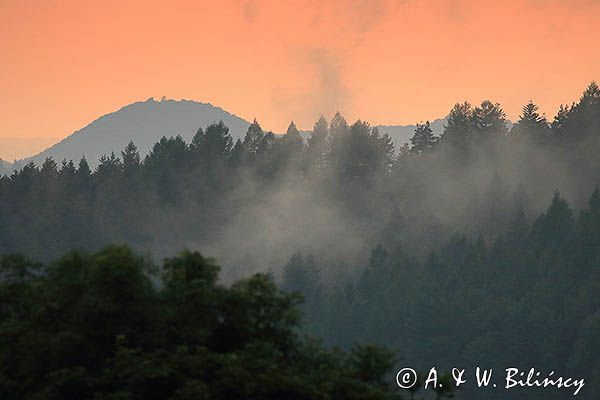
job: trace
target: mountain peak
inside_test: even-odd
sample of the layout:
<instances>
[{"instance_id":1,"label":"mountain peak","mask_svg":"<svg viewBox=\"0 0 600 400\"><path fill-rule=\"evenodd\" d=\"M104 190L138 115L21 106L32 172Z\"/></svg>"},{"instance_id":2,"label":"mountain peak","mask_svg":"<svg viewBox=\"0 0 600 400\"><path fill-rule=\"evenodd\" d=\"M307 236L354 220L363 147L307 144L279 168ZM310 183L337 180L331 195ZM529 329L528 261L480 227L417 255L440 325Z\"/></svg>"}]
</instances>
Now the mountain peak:
<instances>
[{"instance_id":1,"label":"mountain peak","mask_svg":"<svg viewBox=\"0 0 600 400\"><path fill-rule=\"evenodd\" d=\"M172 100L163 96L160 101L156 101L153 97L127 105L114 112L102 116L49 148L34 156L19 162L20 165L33 160L39 166L47 157L51 157L57 161L72 159L76 161L84 155L92 167L97 165L99 158L104 154L117 153L125 147L130 141L134 142L143 156L149 152L154 144L163 136L170 136L181 135L186 141L190 141L199 128L221 120L229 127L231 135L235 139L243 137L249 125L247 121L210 104L187 100Z\"/></svg>"},{"instance_id":2,"label":"mountain peak","mask_svg":"<svg viewBox=\"0 0 600 400\"><path fill-rule=\"evenodd\" d=\"M153 97L126 105L116 111L102 116L54 145L34 156L12 163L0 161L0 175L5 174L32 161L40 166L47 157L52 157L55 161L70 160L77 162L81 157L85 157L93 169L101 156L113 152L117 155L131 140L135 143L142 157L149 153L155 143L164 136L168 137L179 135L189 143L199 128L222 120L229 128L230 133L234 140L243 138L250 123L245 120L214 105L187 99L175 100L162 96L159 102ZM380 132L389 134L398 148L407 142L414 133L415 125L378 125ZM442 135L445 118L432 121L431 126L435 134Z\"/></svg>"}]
</instances>

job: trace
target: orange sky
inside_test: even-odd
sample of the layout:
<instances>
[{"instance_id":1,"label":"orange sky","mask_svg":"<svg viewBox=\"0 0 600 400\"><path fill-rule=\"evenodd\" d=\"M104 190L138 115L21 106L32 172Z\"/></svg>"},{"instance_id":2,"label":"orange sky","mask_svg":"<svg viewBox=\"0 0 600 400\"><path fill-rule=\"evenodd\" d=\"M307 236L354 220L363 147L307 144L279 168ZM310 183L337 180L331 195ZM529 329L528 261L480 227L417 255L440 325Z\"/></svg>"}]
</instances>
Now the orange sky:
<instances>
[{"instance_id":1,"label":"orange sky","mask_svg":"<svg viewBox=\"0 0 600 400\"><path fill-rule=\"evenodd\" d=\"M249 120L256 116L265 128L281 132L293 118L301 128L309 128L322 112L328 117L338 108L350 119L361 118L379 124L411 123L444 116L456 101L481 102L485 97L501 103L511 119L517 116L521 106L532 98L551 117L560 104L575 101L591 79L600 79L600 1L430 1L370 0L334 1L170 1L0 0L0 158L9 159L30 155L100 116L132 102L152 97L184 98L212 103Z\"/></svg>"}]
</instances>

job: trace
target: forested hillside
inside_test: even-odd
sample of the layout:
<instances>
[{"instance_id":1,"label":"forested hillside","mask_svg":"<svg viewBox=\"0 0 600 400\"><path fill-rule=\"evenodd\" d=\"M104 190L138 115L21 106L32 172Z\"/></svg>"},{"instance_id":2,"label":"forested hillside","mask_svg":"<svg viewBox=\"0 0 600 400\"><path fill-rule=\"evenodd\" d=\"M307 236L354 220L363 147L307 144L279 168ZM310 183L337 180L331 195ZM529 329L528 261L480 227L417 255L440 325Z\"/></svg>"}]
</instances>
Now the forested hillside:
<instances>
[{"instance_id":1,"label":"forested hillside","mask_svg":"<svg viewBox=\"0 0 600 400\"><path fill-rule=\"evenodd\" d=\"M592 82L576 104L561 107L550 121L533 102L524 106L521 117L510 129L500 105L486 100L476 106L460 102L451 109L441 138L434 136L428 122L417 125L410 144L396 150L389 136L361 120L349 124L338 112L329 123L320 117L308 139L304 141L293 122L282 136L264 131L255 119L243 139L234 142L224 122L201 127L189 143L178 137L163 137L142 160L133 142L120 153L103 156L93 172L85 159L59 162L48 158L41 166L30 164L0 181L0 254L20 252L45 263L74 248L96 251L110 243L125 243L155 259L171 257L186 247L217 258L222 265L225 283L258 272L269 272L287 292L300 291L305 297L306 330L331 345L349 347L355 342L372 342L396 348L408 365L450 367L462 364L543 368L584 376L588 384L578 397L592 400L600 396L600 275L600 88ZM565 392L529 391L517 398L562 399ZM511 398L502 393L465 393L460 398Z\"/></svg>"},{"instance_id":2,"label":"forested hillside","mask_svg":"<svg viewBox=\"0 0 600 400\"><path fill-rule=\"evenodd\" d=\"M508 366L527 370L532 367L555 370L586 378L589 386L580 397L594 399L600 394L600 193L597 188L590 197L589 206L577 215L556 192L547 210L530 225L522 212L516 214L504 232L489 242L481 236L471 239L457 233L422 260L417 259L399 243L387 247L376 245L359 278L332 288L320 277L330 266L297 252L284 267L282 287L288 292L301 292L306 300L301 309L306 313L309 333L324 338L326 343L348 347L355 343L379 343L399 349L404 364L418 366L425 371L433 365L446 371L457 366L480 366L502 370ZM461 398L490 398L565 399L565 393L528 389L519 394L463 392Z\"/></svg>"},{"instance_id":3,"label":"forested hillside","mask_svg":"<svg viewBox=\"0 0 600 400\"><path fill-rule=\"evenodd\" d=\"M530 223L544 209L556 189L577 210L583 208L600 177L599 140L599 88L591 83L576 105L561 108L552 122L547 121L534 104L525 105L521 118L509 132L501 106L485 101L477 108L465 103L456 105L450 112L445 130L440 138L433 136L427 123L418 126L411 144L395 150L388 136L360 120L350 125L338 113L329 124L322 118L316 122L311 136L304 143L293 123L282 137L263 130L255 120L242 140L233 141L224 123L201 127L188 144L180 137L163 137L142 160L133 142L120 153L103 156L97 168L90 170L87 159L65 161L48 159L41 165L29 164L12 175L0 178L0 253L20 251L40 260L50 260L73 248L97 249L108 243L125 242L160 257L172 255L185 246L213 255L223 263L225 277L281 266L297 250L338 264L342 272L353 268L342 265L366 260L370 249L378 243L399 239L409 252L423 257L456 232L490 240L504 231L516 213L523 211Z\"/></svg>"}]
</instances>

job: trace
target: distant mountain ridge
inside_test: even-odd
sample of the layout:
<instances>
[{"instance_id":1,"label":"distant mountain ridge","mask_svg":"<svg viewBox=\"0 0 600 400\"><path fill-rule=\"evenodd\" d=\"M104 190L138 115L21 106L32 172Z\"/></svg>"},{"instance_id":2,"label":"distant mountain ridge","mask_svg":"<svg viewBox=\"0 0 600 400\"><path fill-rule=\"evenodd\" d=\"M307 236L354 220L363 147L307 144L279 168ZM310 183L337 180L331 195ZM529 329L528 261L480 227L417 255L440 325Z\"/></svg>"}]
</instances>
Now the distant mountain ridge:
<instances>
[{"instance_id":1,"label":"distant mountain ridge","mask_svg":"<svg viewBox=\"0 0 600 400\"><path fill-rule=\"evenodd\" d=\"M12 163L7 162L1 159L0 160L0 176L7 174L8 174L12 171L13 167L12 168Z\"/></svg>"},{"instance_id":2,"label":"distant mountain ridge","mask_svg":"<svg viewBox=\"0 0 600 400\"><path fill-rule=\"evenodd\" d=\"M136 145L142 155L148 154L152 147L161 137L181 135L186 141L190 140L199 128L221 120L229 127L230 133L234 139L243 137L249 125L247 121L210 104L186 100L177 101L163 99L159 102L150 97L148 100L127 105L117 111L101 117L52 146L36 155L17 162L20 166L32 161L39 165L49 156L58 162L64 159L77 161L84 156L92 167L98 164L98 160L102 155L114 152L118 155L121 150L132 140Z\"/></svg>"},{"instance_id":3,"label":"distant mountain ridge","mask_svg":"<svg viewBox=\"0 0 600 400\"><path fill-rule=\"evenodd\" d=\"M413 135L416 128L416 124L414 125L378 125L377 127L380 133L386 133L392 138L394 145L398 148L408 142ZM444 130L444 125L446 122L446 118L430 121L430 127L432 130L434 135L441 136Z\"/></svg>"},{"instance_id":4,"label":"distant mountain ridge","mask_svg":"<svg viewBox=\"0 0 600 400\"><path fill-rule=\"evenodd\" d=\"M47 157L52 157L58 164L64 159L77 161L84 156L93 169L101 156L113 152L118 155L123 148L132 140L138 148L142 157L149 153L153 146L161 137L181 135L188 143L199 128L221 120L228 126L233 139L243 138L250 123L237 116L211 104L187 100L168 100L164 98L159 101L149 98L148 100L130 104L112 113L104 115L38 154L12 163L0 160L0 174L9 174L15 169L19 168L32 161L40 166ZM397 126L378 125L379 132L389 134L397 148L407 142L414 133L415 125ZM430 124L435 135L440 135L443 131L444 119L437 119ZM309 135L307 130L303 136Z\"/></svg>"}]
</instances>

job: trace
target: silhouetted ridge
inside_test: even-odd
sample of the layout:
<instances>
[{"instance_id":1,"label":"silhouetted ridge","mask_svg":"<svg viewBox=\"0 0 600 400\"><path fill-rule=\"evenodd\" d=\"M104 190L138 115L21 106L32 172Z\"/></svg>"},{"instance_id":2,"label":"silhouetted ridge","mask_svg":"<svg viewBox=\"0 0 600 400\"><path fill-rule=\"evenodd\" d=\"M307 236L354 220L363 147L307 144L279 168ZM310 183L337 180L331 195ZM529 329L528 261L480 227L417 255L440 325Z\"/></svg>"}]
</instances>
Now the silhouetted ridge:
<instances>
[{"instance_id":1,"label":"silhouetted ridge","mask_svg":"<svg viewBox=\"0 0 600 400\"><path fill-rule=\"evenodd\" d=\"M33 160L39 166L48 156L58 161L65 159L77 160L84 155L92 167L96 166L101 156L113 152L117 153L131 141L135 142L141 154L146 155L154 144L163 136L169 137L179 135L186 140L190 140L199 127L222 120L229 127L232 137L237 138L243 137L249 123L241 118L208 103L203 103L187 100L168 100L158 101L150 99L134 103L123 107L117 111L102 116L49 148L34 156L20 161L19 166Z\"/></svg>"}]
</instances>

